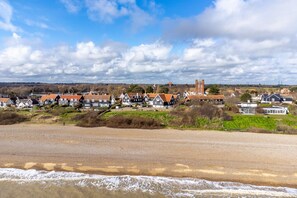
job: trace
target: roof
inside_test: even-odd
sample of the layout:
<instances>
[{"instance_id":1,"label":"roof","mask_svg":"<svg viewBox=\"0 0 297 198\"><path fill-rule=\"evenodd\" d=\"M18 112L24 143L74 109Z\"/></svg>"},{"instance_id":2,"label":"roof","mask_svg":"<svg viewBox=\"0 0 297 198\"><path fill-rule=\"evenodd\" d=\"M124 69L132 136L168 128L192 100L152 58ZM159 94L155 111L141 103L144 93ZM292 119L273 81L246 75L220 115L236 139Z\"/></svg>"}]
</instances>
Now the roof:
<instances>
[{"instance_id":1,"label":"roof","mask_svg":"<svg viewBox=\"0 0 297 198\"><path fill-rule=\"evenodd\" d=\"M62 99L66 99L68 100L75 99L79 100L84 96L80 95L61 95L60 99L61 98Z\"/></svg>"},{"instance_id":2,"label":"roof","mask_svg":"<svg viewBox=\"0 0 297 198\"><path fill-rule=\"evenodd\" d=\"M192 95L188 96L188 99L191 100L222 100L224 99L224 95L205 95L207 96L203 95Z\"/></svg>"},{"instance_id":3,"label":"roof","mask_svg":"<svg viewBox=\"0 0 297 198\"><path fill-rule=\"evenodd\" d=\"M6 103L9 102L10 98L0 98L0 102Z\"/></svg>"},{"instance_id":4,"label":"roof","mask_svg":"<svg viewBox=\"0 0 297 198\"><path fill-rule=\"evenodd\" d=\"M111 98L111 95L92 95L88 94L90 95L85 95L84 98L86 100L108 100L108 102Z\"/></svg>"},{"instance_id":5,"label":"roof","mask_svg":"<svg viewBox=\"0 0 297 198\"><path fill-rule=\"evenodd\" d=\"M56 94L50 94L46 95L42 95L42 98L41 96L40 101L45 102L43 101L50 100L55 100L56 99L58 95Z\"/></svg>"},{"instance_id":6,"label":"roof","mask_svg":"<svg viewBox=\"0 0 297 198\"><path fill-rule=\"evenodd\" d=\"M20 103L23 102L24 103L29 101L33 101L29 98L25 99L20 99L16 100Z\"/></svg>"},{"instance_id":7,"label":"roof","mask_svg":"<svg viewBox=\"0 0 297 198\"><path fill-rule=\"evenodd\" d=\"M170 102L173 96L173 94L164 94L166 99L166 102Z\"/></svg>"},{"instance_id":8,"label":"roof","mask_svg":"<svg viewBox=\"0 0 297 198\"><path fill-rule=\"evenodd\" d=\"M162 94L156 94L160 96L164 103L165 102L170 102L172 97L173 97L173 94L166 94L160 93Z\"/></svg>"},{"instance_id":9,"label":"roof","mask_svg":"<svg viewBox=\"0 0 297 198\"><path fill-rule=\"evenodd\" d=\"M274 107L268 107L262 109L264 110L288 110L288 108L279 106L272 106Z\"/></svg>"},{"instance_id":10,"label":"roof","mask_svg":"<svg viewBox=\"0 0 297 198\"><path fill-rule=\"evenodd\" d=\"M150 98L152 99L156 97L158 94L156 93L147 93L146 95Z\"/></svg>"}]
</instances>

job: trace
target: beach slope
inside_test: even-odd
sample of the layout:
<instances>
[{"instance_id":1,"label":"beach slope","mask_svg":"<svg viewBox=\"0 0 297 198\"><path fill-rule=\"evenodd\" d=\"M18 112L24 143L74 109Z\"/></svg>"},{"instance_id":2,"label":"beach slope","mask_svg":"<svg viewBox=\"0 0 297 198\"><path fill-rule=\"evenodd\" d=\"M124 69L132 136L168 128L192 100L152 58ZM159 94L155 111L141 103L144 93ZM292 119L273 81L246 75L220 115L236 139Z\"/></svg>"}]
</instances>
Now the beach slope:
<instances>
[{"instance_id":1,"label":"beach slope","mask_svg":"<svg viewBox=\"0 0 297 198\"><path fill-rule=\"evenodd\" d=\"M233 132L201 131L185 131L164 129L158 130L122 129L100 128L81 128L73 126L43 125L34 125L20 124L22 125L0 126L0 168L7 168L36 169L42 170L71 171L89 173L117 175L144 175L200 178L216 181L233 181L261 185L297 187L297 136Z\"/></svg>"}]
</instances>

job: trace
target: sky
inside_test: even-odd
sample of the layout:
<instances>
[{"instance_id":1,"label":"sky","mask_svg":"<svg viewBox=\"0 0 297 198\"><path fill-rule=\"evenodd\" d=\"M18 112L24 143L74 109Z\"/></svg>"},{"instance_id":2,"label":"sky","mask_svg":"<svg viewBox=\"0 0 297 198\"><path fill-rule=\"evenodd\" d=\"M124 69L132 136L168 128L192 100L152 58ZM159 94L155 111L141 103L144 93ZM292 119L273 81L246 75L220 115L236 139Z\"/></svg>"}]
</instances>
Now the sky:
<instances>
[{"instance_id":1,"label":"sky","mask_svg":"<svg viewBox=\"0 0 297 198\"><path fill-rule=\"evenodd\" d=\"M0 0L0 82L37 82L60 83L135 83L159 84L170 82L178 84L193 84L195 79L205 79L206 83L227 84L297 84L297 17L297 0L41 0Z\"/></svg>"}]
</instances>

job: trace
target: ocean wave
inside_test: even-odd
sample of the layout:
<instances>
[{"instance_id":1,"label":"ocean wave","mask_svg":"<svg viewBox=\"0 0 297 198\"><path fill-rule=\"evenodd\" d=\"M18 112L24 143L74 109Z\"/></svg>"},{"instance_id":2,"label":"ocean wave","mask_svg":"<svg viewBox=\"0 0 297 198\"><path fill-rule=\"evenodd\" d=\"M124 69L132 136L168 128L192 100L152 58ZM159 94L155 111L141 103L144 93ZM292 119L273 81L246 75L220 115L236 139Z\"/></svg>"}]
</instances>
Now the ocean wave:
<instances>
[{"instance_id":1,"label":"ocean wave","mask_svg":"<svg viewBox=\"0 0 297 198\"><path fill-rule=\"evenodd\" d=\"M25 170L9 168L0 169L0 182L14 182L19 184L34 183L42 184L46 186L51 185L63 186L64 185L71 185L81 187L89 187L111 191L134 192L139 192L148 193L152 195L159 194L168 197L188 197L207 196L242 197L297 197L297 189L281 187L274 187L250 185L233 182L214 182L205 180L188 178L157 177L153 176L131 176L127 175L121 176L110 176L69 172L41 171L30 169L32 170Z\"/></svg>"}]
</instances>

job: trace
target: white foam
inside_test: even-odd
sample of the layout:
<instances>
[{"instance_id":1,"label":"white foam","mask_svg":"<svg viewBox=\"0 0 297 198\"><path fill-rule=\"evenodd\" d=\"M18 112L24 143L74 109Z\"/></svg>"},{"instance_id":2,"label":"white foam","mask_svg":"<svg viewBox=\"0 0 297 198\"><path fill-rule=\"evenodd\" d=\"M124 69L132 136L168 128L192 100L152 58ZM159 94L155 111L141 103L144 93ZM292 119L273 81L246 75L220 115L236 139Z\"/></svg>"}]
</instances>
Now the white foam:
<instances>
[{"instance_id":1,"label":"white foam","mask_svg":"<svg viewBox=\"0 0 297 198\"><path fill-rule=\"evenodd\" d=\"M0 182L3 181L15 182L19 184L31 182L36 182L49 185L64 185L69 184L84 187L95 187L101 189L106 189L110 191L141 192L153 194L163 194L164 196L177 197L194 197L198 195L206 196L217 195L247 196L282 197L297 197L297 189L281 187L274 187L249 185L233 182L213 182L205 180L186 178L155 177L151 176L130 176L126 175L122 176L109 176L99 175L68 172L42 171L32 170L25 170L9 168L0 169Z\"/></svg>"}]
</instances>

